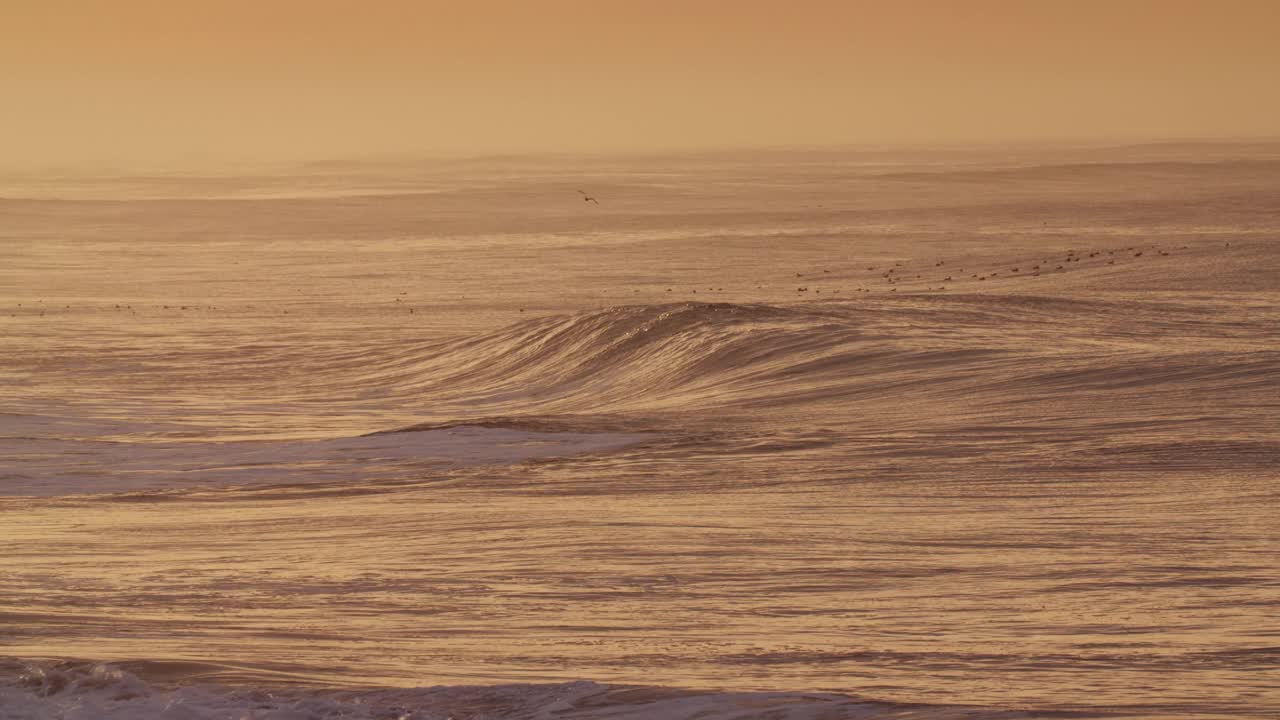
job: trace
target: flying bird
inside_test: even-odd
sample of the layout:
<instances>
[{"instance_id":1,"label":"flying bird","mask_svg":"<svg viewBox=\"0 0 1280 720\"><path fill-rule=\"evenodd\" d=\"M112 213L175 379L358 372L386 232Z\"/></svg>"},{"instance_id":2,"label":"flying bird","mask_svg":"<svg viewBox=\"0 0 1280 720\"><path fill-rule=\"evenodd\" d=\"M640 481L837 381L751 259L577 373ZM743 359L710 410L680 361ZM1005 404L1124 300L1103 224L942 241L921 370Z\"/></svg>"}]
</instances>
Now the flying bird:
<instances>
[{"instance_id":1,"label":"flying bird","mask_svg":"<svg viewBox=\"0 0 1280 720\"><path fill-rule=\"evenodd\" d=\"M599 205L599 202L593 197L583 190L579 189L578 191L583 197L584 202L591 202Z\"/></svg>"}]
</instances>

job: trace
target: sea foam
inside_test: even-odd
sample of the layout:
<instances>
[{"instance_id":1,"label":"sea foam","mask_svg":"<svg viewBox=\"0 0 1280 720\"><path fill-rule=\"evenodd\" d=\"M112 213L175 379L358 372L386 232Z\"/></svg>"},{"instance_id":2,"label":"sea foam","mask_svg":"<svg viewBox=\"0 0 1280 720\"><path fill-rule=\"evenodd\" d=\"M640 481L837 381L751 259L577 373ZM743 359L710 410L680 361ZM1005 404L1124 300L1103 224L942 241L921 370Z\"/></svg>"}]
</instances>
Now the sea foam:
<instances>
[{"instance_id":1,"label":"sea foam","mask_svg":"<svg viewBox=\"0 0 1280 720\"><path fill-rule=\"evenodd\" d=\"M629 720L734 720L752 718L783 720L870 720L909 717L925 720L1009 719L1037 717L1023 712L952 706L909 705L868 701L831 693L759 692L721 692L602 684L586 681L551 684L519 684L488 686L443 686L410 689L310 690L201 685L166 688L148 684L134 674L114 665L87 663L31 664L7 676L0 672L0 720L444 720L468 718L494 720L540 720L554 718Z\"/></svg>"}]
</instances>

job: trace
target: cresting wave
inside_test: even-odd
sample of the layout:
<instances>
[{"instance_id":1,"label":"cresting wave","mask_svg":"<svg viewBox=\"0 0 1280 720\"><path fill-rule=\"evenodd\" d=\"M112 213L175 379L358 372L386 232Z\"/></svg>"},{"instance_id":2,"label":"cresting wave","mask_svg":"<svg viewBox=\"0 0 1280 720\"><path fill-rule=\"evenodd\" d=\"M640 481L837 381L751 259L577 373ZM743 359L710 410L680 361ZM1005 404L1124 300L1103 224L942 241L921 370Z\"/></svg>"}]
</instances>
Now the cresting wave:
<instances>
[{"instance_id":1,"label":"cresting wave","mask_svg":"<svg viewBox=\"0 0 1280 720\"><path fill-rule=\"evenodd\" d=\"M1221 329L1212 327L1211 309L1188 303L1136 303L1054 299L1030 296L916 297L898 300L817 303L787 306L693 303L620 307L519 323L493 333L405 351L370 352L328 357L328 369L373 394L417 397L458 414L431 419L433 423L458 422L467 417L578 414L644 414L662 411L805 403L809 392L870 394L926 380L938 390L958 383L970 389L985 376L1050 390L1071 372L1086 375L1090 386L1158 385L1197 382L1261 383L1280 366L1274 350L1242 340L1235 349L1216 346ZM1161 341L1177 333L1182 347L1170 354ZM1197 328L1205 331L1202 347L1185 351ZM1143 366L1153 355L1175 363L1171 368ZM1242 338L1257 328L1233 328ZM1064 362L1069 351L1079 351L1070 362Z\"/></svg>"},{"instance_id":2,"label":"cresting wave","mask_svg":"<svg viewBox=\"0 0 1280 720\"><path fill-rule=\"evenodd\" d=\"M0 720L482 720L535 720L543 718L633 720L723 720L767 717L776 720L871 720L909 717L924 720L1030 720L1034 718L1103 717L1069 712L1033 713L999 709L878 702L823 692L722 692L578 682L487 686L445 686L409 689L305 690L287 687L247 687L202 683L181 685L145 682L122 665L75 662L30 662L0 658ZM163 669L165 663L150 664Z\"/></svg>"},{"instance_id":3,"label":"cresting wave","mask_svg":"<svg viewBox=\"0 0 1280 720\"><path fill-rule=\"evenodd\" d=\"M1178 466L1211 464L1230 454L1233 464L1261 467L1280 459L1280 449L1265 434L1260 416L1216 416L1205 401L1243 403L1280 373L1280 354L1263 339L1275 313L1266 307L1244 312L1229 326L1216 321L1214 307L1190 301L1144 301L960 295L831 301L789 305L698 303L624 306L523 321L492 332L449 340L335 350L331 347L247 353L244 348L214 348L190 352L181 365L202 368L215 378L208 393L172 404L171 415L215 429L213 435L185 431L139 443L133 435L70 434L46 417L5 415L0 443L13 448L4 493L48 495L81 482L75 493L176 489L192 486L337 482L357 471L364 479L422 477L451 468L615 451L657 437L694 442L707 454L796 450L814 444L871 447L868 436L897 435L897 451L910 454L942 436L988 441L1016 425L1027 448L1127 427L1121 442L1086 449L1098 462L1157 459ZM242 398L249 419L282 436L258 440L222 437L227 396ZM263 374L292 378L264 410L253 410ZM292 438L287 426L311 427L320 409L335 419L330 433ZM1144 411L1156 395L1166 408L1183 408L1153 425ZM88 458L97 458L98 482L86 484L81 469ZM153 385L165 380L147 374L139 380ZM916 450L902 443L918 437Z\"/></svg>"}]
</instances>

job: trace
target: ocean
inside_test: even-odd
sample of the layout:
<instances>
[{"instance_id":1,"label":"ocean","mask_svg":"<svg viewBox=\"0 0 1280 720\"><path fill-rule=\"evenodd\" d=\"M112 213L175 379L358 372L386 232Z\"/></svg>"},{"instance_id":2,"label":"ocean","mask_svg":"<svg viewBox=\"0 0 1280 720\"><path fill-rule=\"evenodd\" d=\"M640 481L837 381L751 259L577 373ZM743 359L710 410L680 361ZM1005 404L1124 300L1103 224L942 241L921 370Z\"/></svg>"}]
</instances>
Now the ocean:
<instances>
[{"instance_id":1,"label":"ocean","mask_svg":"<svg viewBox=\"0 0 1280 720\"><path fill-rule=\"evenodd\" d=\"M594 718L1280 718L1280 143L1168 143L1151 145L816 150L335 162L190 172L6 174L0 185L0 719Z\"/></svg>"}]
</instances>

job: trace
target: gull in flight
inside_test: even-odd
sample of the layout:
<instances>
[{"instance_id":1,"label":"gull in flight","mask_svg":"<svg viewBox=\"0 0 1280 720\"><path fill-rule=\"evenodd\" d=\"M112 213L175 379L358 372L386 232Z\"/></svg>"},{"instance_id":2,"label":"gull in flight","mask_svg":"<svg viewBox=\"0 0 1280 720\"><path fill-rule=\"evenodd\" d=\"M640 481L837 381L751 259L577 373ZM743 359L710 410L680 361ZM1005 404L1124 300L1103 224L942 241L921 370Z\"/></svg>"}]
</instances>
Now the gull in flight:
<instances>
[{"instance_id":1,"label":"gull in flight","mask_svg":"<svg viewBox=\"0 0 1280 720\"><path fill-rule=\"evenodd\" d=\"M583 197L584 202L591 202L596 203L598 206L600 202L583 190L579 189L578 191Z\"/></svg>"}]
</instances>

